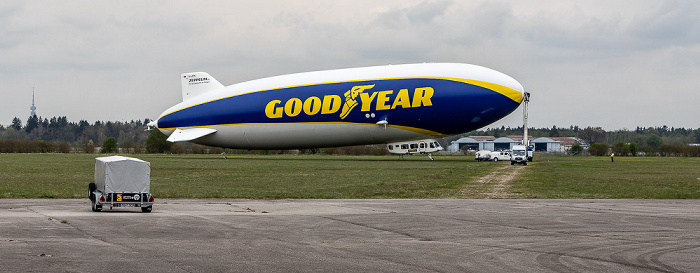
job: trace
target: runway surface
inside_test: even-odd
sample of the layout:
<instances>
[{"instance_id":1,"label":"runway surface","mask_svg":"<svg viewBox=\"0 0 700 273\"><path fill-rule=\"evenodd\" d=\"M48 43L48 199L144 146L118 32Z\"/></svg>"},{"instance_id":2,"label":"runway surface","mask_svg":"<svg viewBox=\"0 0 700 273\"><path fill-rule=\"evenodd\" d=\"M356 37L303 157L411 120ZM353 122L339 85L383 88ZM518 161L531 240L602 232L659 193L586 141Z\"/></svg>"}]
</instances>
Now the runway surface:
<instances>
[{"instance_id":1,"label":"runway surface","mask_svg":"<svg viewBox=\"0 0 700 273\"><path fill-rule=\"evenodd\" d=\"M512 199L444 200L157 200L152 213L141 213L139 208L107 210L99 213L91 212L88 198L79 200L31 199L0 199L0 272L306 272L310 271L333 272L700 272L700 200L520 200Z\"/></svg>"}]
</instances>

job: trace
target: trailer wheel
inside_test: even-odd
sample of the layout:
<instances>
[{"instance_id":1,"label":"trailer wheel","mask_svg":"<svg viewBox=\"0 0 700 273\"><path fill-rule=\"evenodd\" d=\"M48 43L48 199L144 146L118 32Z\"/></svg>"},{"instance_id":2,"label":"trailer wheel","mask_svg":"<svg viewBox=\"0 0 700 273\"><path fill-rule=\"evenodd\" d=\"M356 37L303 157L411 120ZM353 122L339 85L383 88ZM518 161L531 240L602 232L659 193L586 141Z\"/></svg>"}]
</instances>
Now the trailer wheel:
<instances>
[{"instance_id":1,"label":"trailer wheel","mask_svg":"<svg viewBox=\"0 0 700 273\"><path fill-rule=\"evenodd\" d=\"M152 206L147 206L149 207L141 207L142 212L146 213L150 213L152 210Z\"/></svg>"},{"instance_id":2,"label":"trailer wheel","mask_svg":"<svg viewBox=\"0 0 700 273\"><path fill-rule=\"evenodd\" d=\"M98 212L102 211L102 205L97 205L96 199L95 201L93 197L93 200L91 201L92 205L92 211L94 212Z\"/></svg>"},{"instance_id":3,"label":"trailer wheel","mask_svg":"<svg viewBox=\"0 0 700 273\"><path fill-rule=\"evenodd\" d=\"M89 183L89 199L93 201L94 203L95 197L93 192L96 190L96 186L95 183Z\"/></svg>"}]
</instances>

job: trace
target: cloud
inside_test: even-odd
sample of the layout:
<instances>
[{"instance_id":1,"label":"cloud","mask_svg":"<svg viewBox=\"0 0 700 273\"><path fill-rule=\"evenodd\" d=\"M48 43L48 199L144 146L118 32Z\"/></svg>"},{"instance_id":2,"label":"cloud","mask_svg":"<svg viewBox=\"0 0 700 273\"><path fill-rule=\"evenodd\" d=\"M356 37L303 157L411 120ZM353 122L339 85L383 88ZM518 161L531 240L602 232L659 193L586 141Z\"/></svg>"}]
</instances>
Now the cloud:
<instances>
[{"instance_id":1,"label":"cloud","mask_svg":"<svg viewBox=\"0 0 700 273\"><path fill-rule=\"evenodd\" d=\"M698 33L698 22L696 14L700 13L699 5L693 2L681 2L669 1L654 6L641 1L637 7L628 6L634 16L625 16L617 14L612 16L606 14L583 10L575 6L567 10L556 11L552 10L539 11L531 15L519 18L515 32L524 40L536 46L546 49L539 52L545 53L563 54L554 56L563 60L580 61L584 59L597 59L623 57L638 52L647 52L664 49L673 46L696 44L700 41L700 35L693 35ZM566 14L566 16L557 15L557 12ZM607 6L603 4L601 8Z\"/></svg>"},{"instance_id":2,"label":"cloud","mask_svg":"<svg viewBox=\"0 0 700 273\"><path fill-rule=\"evenodd\" d=\"M225 84L296 72L375 65L421 62L456 62L471 63L496 69L514 77L533 93L531 123L536 126L596 125L611 128L642 125L649 120L668 120L679 123L668 126L700 126L691 116L697 116L692 100L700 67L699 4L689 1L622 0L618 1L446 1L419 0L399 1L258 1L254 2L180 1L127 1L116 2L76 1L47 2L35 1L3 2L0 6L0 66L0 124L9 124L13 117L27 116L32 86L36 87L39 112L42 116L66 115L71 120L123 120L151 118L180 99L179 74L190 71L206 71ZM615 109L616 119L610 119L598 108ZM518 126L520 118L513 118L508 125ZM675 107L658 104L675 100Z\"/></svg>"},{"instance_id":3,"label":"cloud","mask_svg":"<svg viewBox=\"0 0 700 273\"><path fill-rule=\"evenodd\" d=\"M636 18L627 31L635 41L652 49L662 48L669 45L682 46L697 44L700 40L700 23L697 19L697 15L700 11L700 3L689 1L679 2L673 1L662 2L656 9L655 9Z\"/></svg>"},{"instance_id":4,"label":"cloud","mask_svg":"<svg viewBox=\"0 0 700 273\"><path fill-rule=\"evenodd\" d=\"M372 24L389 28L402 29L408 27L418 26L430 23L443 16L452 4L452 1L433 1L427 0L410 6L393 8L379 13Z\"/></svg>"}]
</instances>

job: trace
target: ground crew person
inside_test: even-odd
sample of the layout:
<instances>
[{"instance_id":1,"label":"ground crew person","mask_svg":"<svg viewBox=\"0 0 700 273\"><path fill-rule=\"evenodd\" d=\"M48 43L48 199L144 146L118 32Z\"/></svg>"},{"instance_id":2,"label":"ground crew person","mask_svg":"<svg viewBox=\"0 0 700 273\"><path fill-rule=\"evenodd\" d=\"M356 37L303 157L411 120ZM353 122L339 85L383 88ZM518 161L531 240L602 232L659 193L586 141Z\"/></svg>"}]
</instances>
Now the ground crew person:
<instances>
[{"instance_id":1,"label":"ground crew person","mask_svg":"<svg viewBox=\"0 0 700 273\"><path fill-rule=\"evenodd\" d=\"M614 153L615 152L611 153L610 159L611 157L611 162L614 162Z\"/></svg>"}]
</instances>

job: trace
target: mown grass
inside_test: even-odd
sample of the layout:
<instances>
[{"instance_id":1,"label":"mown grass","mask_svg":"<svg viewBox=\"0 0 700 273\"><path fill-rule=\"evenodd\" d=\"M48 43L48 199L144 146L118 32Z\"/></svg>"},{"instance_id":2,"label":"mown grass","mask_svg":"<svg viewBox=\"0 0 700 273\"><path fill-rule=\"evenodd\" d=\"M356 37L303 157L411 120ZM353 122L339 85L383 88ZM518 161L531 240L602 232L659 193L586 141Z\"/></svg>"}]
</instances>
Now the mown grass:
<instances>
[{"instance_id":1,"label":"mown grass","mask_svg":"<svg viewBox=\"0 0 700 273\"><path fill-rule=\"evenodd\" d=\"M485 198L493 184L475 182L481 177L508 163L476 162L470 156L439 156L432 162L424 156L411 156L399 161L396 156L266 155L235 155L226 160L214 155L136 155L135 157L151 162L151 188L156 198L250 198L257 199L304 198ZM676 199L700 198L700 158L632 157L617 157L613 164L608 157L583 157L536 155L536 159L527 166L522 174L511 183L510 192L525 198L668 198ZM0 154L0 198L87 198L87 183L94 181L94 158L102 155L78 154Z\"/></svg>"},{"instance_id":2,"label":"mown grass","mask_svg":"<svg viewBox=\"0 0 700 273\"><path fill-rule=\"evenodd\" d=\"M645 199L695 199L700 198L700 158L678 157L616 157L614 163L607 157L594 157L562 156L540 155L535 162L529 165L525 173L517 180L513 184L511 191L519 193L526 198L608 198L621 199L626 198Z\"/></svg>"},{"instance_id":3,"label":"mown grass","mask_svg":"<svg viewBox=\"0 0 700 273\"><path fill-rule=\"evenodd\" d=\"M156 197L165 198L381 198L449 198L459 195L461 187L478 177L488 173L497 165L489 164L479 164L470 157L456 156L444 156L435 161L429 161L426 156L412 156L398 161L396 156L339 156L317 155L235 155L226 160L214 155L136 155L141 159L151 162L151 189ZM0 154L3 163L0 167L0 198L84 198L87 194L87 184L94 180L94 159L98 155L74 154Z\"/></svg>"}]
</instances>

